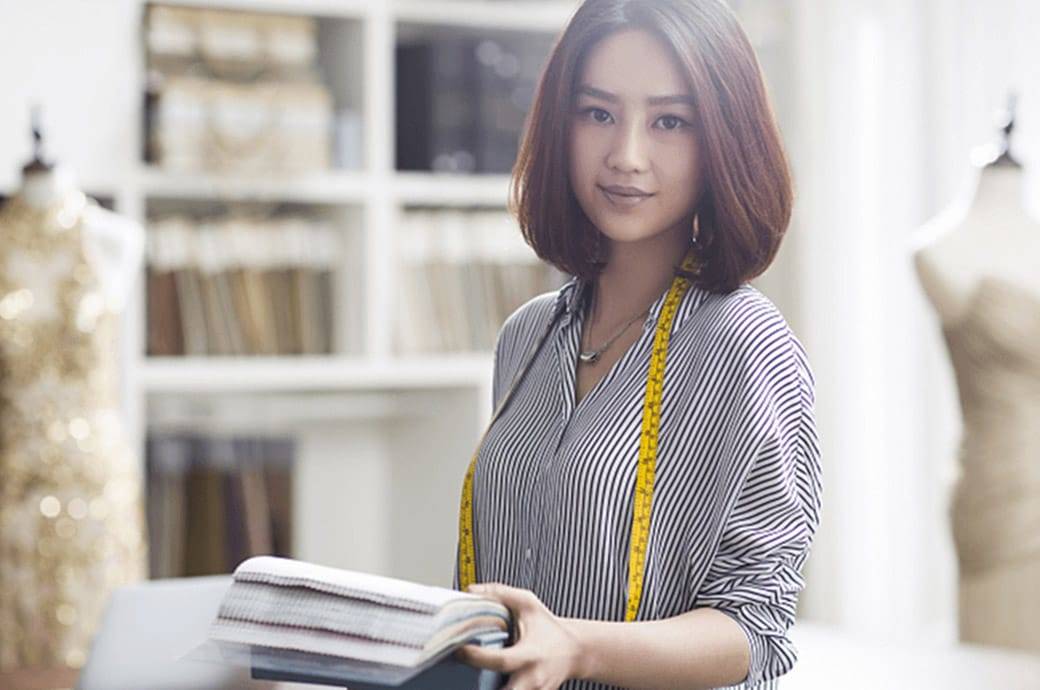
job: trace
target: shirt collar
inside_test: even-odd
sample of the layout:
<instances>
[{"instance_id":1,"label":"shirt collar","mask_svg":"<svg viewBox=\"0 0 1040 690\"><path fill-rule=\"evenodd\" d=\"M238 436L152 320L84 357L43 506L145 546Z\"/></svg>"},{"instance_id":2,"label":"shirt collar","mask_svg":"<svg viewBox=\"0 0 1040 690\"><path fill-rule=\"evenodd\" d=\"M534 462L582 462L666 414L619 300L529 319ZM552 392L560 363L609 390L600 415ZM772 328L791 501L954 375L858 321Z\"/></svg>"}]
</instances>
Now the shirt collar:
<instances>
[{"instance_id":1,"label":"shirt collar","mask_svg":"<svg viewBox=\"0 0 1040 690\"><path fill-rule=\"evenodd\" d=\"M576 276L570 279L559 289L555 303L555 308L564 310L563 319L566 323L574 318L577 312L581 307L584 295L589 285L588 282Z\"/></svg>"},{"instance_id":2,"label":"shirt collar","mask_svg":"<svg viewBox=\"0 0 1040 690\"><path fill-rule=\"evenodd\" d=\"M564 313L561 318L564 325L571 323L576 317L578 312L581 308L587 291L592 287L591 281L576 277L572 277L559 289L554 305L554 309L562 309ZM692 282L689 288L681 300L673 324L673 331L691 315L710 293ZM666 289L653 303L643 325L644 330L653 328L664 306L668 292Z\"/></svg>"}]
</instances>

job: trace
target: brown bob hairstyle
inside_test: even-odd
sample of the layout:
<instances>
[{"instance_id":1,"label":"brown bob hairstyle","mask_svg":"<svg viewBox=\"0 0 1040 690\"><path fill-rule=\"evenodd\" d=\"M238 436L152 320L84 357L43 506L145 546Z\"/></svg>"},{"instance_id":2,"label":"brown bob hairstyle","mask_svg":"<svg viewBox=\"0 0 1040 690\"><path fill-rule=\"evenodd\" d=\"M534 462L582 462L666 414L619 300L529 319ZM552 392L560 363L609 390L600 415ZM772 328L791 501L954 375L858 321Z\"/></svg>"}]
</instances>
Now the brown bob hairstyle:
<instances>
[{"instance_id":1,"label":"brown bob hairstyle","mask_svg":"<svg viewBox=\"0 0 1040 690\"><path fill-rule=\"evenodd\" d=\"M588 279L596 276L603 266L597 259L598 232L579 205L569 180L568 141L574 94L585 58L593 44L618 29L643 28L657 37L674 53L696 100L703 170L703 190L695 214L701 272L695 281L702 289L727 293L764 272L773 261L790 220L793 193L790 170L754 50L734 13L720 0L584 0L556 42L542 72L512 173L508 210L516 216L525 239L539 257L567 273Z\"/></svg>"}]
</instances>

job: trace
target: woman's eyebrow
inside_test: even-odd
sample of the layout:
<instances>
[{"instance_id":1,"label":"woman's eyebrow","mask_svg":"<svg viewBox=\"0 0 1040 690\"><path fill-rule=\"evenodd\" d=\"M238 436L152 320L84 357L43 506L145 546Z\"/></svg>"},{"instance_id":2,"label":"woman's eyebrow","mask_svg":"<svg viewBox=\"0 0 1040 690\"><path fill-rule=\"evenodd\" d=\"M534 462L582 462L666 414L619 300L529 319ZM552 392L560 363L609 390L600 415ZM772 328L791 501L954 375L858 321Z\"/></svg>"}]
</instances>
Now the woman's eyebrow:
<instances>
[{"instance_id":1,"label":"woman's eyebrow","mask_svg":"<svg viewBox=\"0 0 1040 690\"><path fill-rule=\"evenodd\" d=\"M694 106L695 100L692 95L684 94L653 96L646 99L647 104L652 105L662 105L678 103ZM583 94L598 98L606 101L615 103L619 101L618 95L591 86L586 84L582 84L577 91L578 94Z\"/></svg>"}]
</instances>

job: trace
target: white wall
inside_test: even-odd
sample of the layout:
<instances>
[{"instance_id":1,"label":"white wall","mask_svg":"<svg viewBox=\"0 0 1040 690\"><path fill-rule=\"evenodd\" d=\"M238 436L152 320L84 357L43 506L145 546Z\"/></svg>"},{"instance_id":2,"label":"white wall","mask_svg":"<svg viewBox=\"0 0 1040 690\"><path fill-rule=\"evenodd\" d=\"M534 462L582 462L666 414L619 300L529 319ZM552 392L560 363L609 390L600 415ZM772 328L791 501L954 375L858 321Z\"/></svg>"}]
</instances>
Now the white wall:
<instances>
[{"instance_id":1,"label":"white wall","mask_svg":"<svg viewBox=\"0 0 1040 690\"><path fill-rule=\"evenodd\" d=\"M1036 128L1027 126L1037 93L1035 36L1040 32L1036 3L956 0L798 0L798 13L804 146L794 153L803 196L797 213L804 227L800 264L804 271L800 313L807 317L803 335L818 378L817 400L824 468L824 517L809 569L800 614L889 639L956 639L956 564L947 518L949 491L956 474L955 449L960 430L955 389L936 321L924 299L911 268L909 246L915 229L954 200L969 171L969 150L992 136L992 113L1014 83L1021 87L1019 158L1036 159Z\"/></svg>"},{"instance_id":2,"label":"white wall","mask_svg":"<svg viewBox=\"0 0 1040 690\"><path fill-rule=\"evenodd\" d=\"M21 167L31 156L29 106L35 103L41 105L48 153L73 167L83 187L92 194L115 194L138 150L141 91L137 56L139 52L139 3L129 0L0 0L0 44L3 48L3 58L0 62L0 85L4 106L0 110L0 190L10 190L18 185Z\"/></svg>"}]
</instances>

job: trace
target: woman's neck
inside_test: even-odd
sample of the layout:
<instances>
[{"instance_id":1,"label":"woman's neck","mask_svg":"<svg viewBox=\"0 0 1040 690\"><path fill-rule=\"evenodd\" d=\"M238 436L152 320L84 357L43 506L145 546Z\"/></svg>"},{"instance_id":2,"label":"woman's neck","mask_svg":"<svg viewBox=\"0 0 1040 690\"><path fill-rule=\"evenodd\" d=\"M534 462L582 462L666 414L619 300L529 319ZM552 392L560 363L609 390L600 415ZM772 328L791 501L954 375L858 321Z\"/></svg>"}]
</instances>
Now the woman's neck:
<instances>
[{"instance_id":1,"label":"woman's neck","mask_svg":"<svg viewBox=\"0 0 1040 690\"><path fill-rule=\"evenodd\" d=\"M668 288L674 276L674 269L680 262L690 243L690 233L683 225L645 240L633 242L609 242L607 263L596 279L591 314L591 323L610 327L624 321L649 308Z\"/></svg>"}]
</instances>

